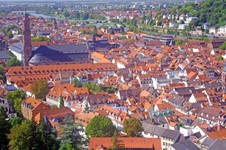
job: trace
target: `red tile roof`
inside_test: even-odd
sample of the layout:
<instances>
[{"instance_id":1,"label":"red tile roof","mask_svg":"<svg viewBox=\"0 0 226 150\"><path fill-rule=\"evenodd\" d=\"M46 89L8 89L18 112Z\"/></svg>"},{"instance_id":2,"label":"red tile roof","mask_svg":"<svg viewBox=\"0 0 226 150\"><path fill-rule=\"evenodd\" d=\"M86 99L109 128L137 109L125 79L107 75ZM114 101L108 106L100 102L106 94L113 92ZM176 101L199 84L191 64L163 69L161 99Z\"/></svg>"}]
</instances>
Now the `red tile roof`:
<instances>
[{"instance_id":1,"label":"red tile roof","mask_svg":"<svg viewBox=\"0 0 226 150\"><path fill-rule=\"evenodd\" d=\"M124 137L126 138L118 138L118 143L119 147L123 148L127 148L146 149L161 150L161 140L157 138L130 138ZM103 147L110 148L112 145L111 138L90 138L90 142L89 149L94 149L96 150L101 144Z\"/></svg>"}]
</instances>

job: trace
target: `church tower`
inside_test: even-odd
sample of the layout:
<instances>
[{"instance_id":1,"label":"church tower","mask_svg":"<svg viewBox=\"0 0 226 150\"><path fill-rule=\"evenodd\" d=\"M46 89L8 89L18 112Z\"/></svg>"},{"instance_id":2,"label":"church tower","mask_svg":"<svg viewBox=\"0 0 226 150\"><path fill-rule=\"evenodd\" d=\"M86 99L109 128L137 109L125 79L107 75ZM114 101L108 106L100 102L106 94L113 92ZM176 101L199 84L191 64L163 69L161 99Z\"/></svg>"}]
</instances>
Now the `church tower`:
<instances>
[{"instance_id":1,"label":"church tower","mask_svg":"<svg viewBox=\"0 0 226 150\"><path fill-rule=\"evenodd\" d=\"M28 14L25 12L24 18L23 23L24 21L23 28L23 65L26 66L28 65L28 62L32 55L32 51L31 38L30 23L30 20Z\"/></svg>"}]
</instances>

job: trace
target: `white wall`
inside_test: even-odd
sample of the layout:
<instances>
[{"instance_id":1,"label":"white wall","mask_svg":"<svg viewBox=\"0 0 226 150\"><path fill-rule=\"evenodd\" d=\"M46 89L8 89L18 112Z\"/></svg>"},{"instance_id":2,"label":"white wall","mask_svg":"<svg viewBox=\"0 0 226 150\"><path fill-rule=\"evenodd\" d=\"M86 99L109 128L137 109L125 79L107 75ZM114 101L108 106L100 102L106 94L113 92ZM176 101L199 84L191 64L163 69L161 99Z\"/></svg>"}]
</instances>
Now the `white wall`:
<instances>
[{"instance_id":1,"label":"white wall","mask_svg":"<svg viewBox=\"0 0 226 150\"><path fill-rule=\"evenodd\" d=\"M57 105L58 107L58 101L48 98L46 98L46 101L49 103L53 105Z\"/></svg>"},{"instance_id":2,"label":"white wall","mask_svg":"<svg viewBox=\"0 0 226 150\"><path fill-rule=\"evenodd\" d=\"M192 103L196 103L197 102L193 94L192 95L189 99L189 102Z\"/></svg>"},{"instance_id":3,"label":"white wall","mask_svg":"<svg viewBox=\"0 0 226 150\"><path fill-rule=\"evenodd\" d=\"M22 54L18 53L14 51L10 50L16 57L18 60L22 61L23 57L22 59Z\"/></svg>"},{"instance_id":4,"label":"white wall","mask_svg":"<svg viewBox=\"0 0 226 150\"><path fill-rule=\"evenodd\" d=\"M118 69L124 69L125 67L126 66L122 63L117 61L117 65Z\"/></svg>"}]
</instances>

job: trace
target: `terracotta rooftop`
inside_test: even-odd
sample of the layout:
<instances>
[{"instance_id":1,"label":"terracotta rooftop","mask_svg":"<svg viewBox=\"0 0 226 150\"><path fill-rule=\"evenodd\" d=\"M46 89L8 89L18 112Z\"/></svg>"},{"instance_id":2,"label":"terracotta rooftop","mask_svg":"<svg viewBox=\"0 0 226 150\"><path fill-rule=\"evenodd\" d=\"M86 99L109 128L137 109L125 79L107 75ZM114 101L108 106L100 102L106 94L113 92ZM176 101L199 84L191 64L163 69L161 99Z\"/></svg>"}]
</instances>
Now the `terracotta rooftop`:
<instances>
[{"instance_id":1,"label":"terracotta rooftop","mask_svg":"<svg viewBox=\"0 0 226 150\"><path fill-rule=\"evenodd\" d=\"M118 138L118 143L120 148L133 149L131 148L138 149L146 149L161 150L161 140L157 138L129 138L123 137L125 138ZM96 150L101 144L103 147L110 148L112 145L111 138L92 138L91 136L90 141L89 149L91 150L92 148Z\"/></svg>"}]
</instances>

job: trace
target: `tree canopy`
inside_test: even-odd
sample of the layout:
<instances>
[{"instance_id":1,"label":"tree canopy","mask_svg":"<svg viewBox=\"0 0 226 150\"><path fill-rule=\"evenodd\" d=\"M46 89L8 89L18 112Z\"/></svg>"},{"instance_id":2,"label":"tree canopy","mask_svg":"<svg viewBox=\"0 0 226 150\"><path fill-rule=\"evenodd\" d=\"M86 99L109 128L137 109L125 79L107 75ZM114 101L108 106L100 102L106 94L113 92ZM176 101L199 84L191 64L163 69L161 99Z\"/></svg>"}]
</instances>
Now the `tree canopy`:
<instances>
[{"instance_id":1,"label":"tree canopy","mask_svg":"<svg viewBox=\"0 0 226 150\"><path fill-rule=\"evenodd\" d=\"M87 83L86 83L82 86L85 87L86 87L90 90L92 90L92 92L97 93L98 92L102 92L102 91L110 93L115 93L115 92L117 88L116 88L112 86L102 86L101 84Z\"/></svg>"},{"instance_id":2,"label":"tree canopy","mask_svg":"<svg viewBox=\"0 0 226 150\"><path fill-rule=\"evenodd\" d=\"M126 133L128 137L140 137L143 130L142 124L140 120L136 118L133 117L133 118L128 119L124 121L123 128L123 132L125 132Z\"/></svg>"},{"instance_id":3,"label":"tree canopy","mask_svg":"<svg viewBox=\"0 0 226 150\"><path fill-rule=\"evenodd\" d=\"M16 112L20 115L21 113L21 103L25 98L26 96L24 92L20 90L16 89L18 90L16 90L12 92L8 92L6 95L6 99L8 99L13 105Z\"/></svg>"},{"instance_id":4,"label":"tree canopy","mask_svg":"<svg viewBox=\"0 0 226 150\"><path fill-rule=\"evenodd\" d=\"M224 42L219 48L219 49L224 50L226 50L226 42Z\"/></svg>"},{"instance_id":5,"label":"tree canopy","mask_svg":"<svg viewBox=\"0 0 226 150\"><path fill-rule=\"evenodd\" d=\"M58 148L58 147L55 134L52 133L52 131L43 119L42 118L39 125L38 125L33 121L28 120L24 120L21 124L18 124L11 128L10 133L9 135L8 133L8 139L10 140L9 145L10 149L19 150L23 149L24 150L32 150L30 149L37 150L43 149L48 150L54 150Z\"/></svg>"},{"instance_id":6,"label":"tree canopy","mask_svg":"<svg viewBox=\"0 0 226 150\"><path fill-rule=\"evenodd\" d=\"M186 43L184 40L176 40L175 43L175 45L182 45Z\"/></svg>"},{"instance_id":7,"label":"tree canopy","mask_svg":"<svg viewBox=\"0 0 226 150\"><path fill-rule=\"evenodd\" d=\"M193 2L189 2L185 4L186 5L178 9L175 7L171 8L170 12L174 14L177 12L181 13L179 14L186 13L184 14L189 13L191 16L199 18L196 23L200 25L202 25L207 22L210 23L211 26L217 26L217 27L221 26L226 25L226 15L223 14L226 14L226 6L225 1L221 0L206 0L200 3L202 4L198 5L197 5Z\"/></svg>"},{"instance_id":8,"label":"tree canopy","mask_svg":"<svg viewBox=\"0 0 226 150\"><path fill-rule=\"evenodd\" d=\"M1 64L0 66L0 75L3 75L4 71L4 68Z\"/></svg>"},{"instance_id":9,"label":"tree canopy","mask_svg":"<svg viewBox=\"0 0 226 150\"><path fill-rule=\"evenodd\" d=\"M80 124L76 124L74 121L73 117L71 116L68 117L65 117L62 124L60 126L60 134L64 136L62 138L61 136L61 141L60 145L61 149L65 149L69 147L70 147L70 145L75 149L80 149L78 148L82 141L81 142L81 137L78 133L78 132L83 130L82 126Z\"/></svg>"},{"instance_id":10,"label":"tree canopy","mask_svg":"<svg viewBox=\"0 0 226 150\"><path fill-rule=\"evenodd\" d=\"M16 124L21 124L22 122L22 118L17 116L17 117L12 118L10 119L10 123L12 127L18 125Z\"/></svg>"},{"instance_id":11,"label":"tree canopy","mask_svg":"<svg viewBox=\"0 0 226 150\"><path fill-rule=\"evenodd\" d=\"M35 137L36 141L36 149L43 150L53 150L57 148L58 147L58 143L56 141L56 136L52 131L50 127L48 125L44 120L43 117L40 122L36 127Z\"/></svg>"},{"instance_id":12,"label":"tree canopy","mask_svg":"<svg viewBox=\"0 0 226 150\"><path fill-rule=\"evenodd\" d=\"M8 145L9 141L7 137L7 134L11 133L10 132L10 124L8 120L6 120L6 115L3 107L0 107L0 149L2 150L6 150L8 149Z\"/></svg>"},{"instance_id":13,"label":"tree canopy","mask_svg":"<svg viewBox=\"0 0 226 150\"><path fill-rule=\"evenodd\" d=\"M1 64L0 67L0 80L4 80L4 68Z\"/></svg>"},{"instance_id":14,"label":"tree canopy","mask_svg":"<svg viewBox=\"0 0 226 150\"><path fill-rule=\"evenodd\" d=\"M71 82L73 83L75 87L81 87L82 85L80 81L76 78Z\"/></svg>"},{"instance_id":15,"label":"tree canopy","mask_svg":"<svg viewBox=\"0 0 226 150\"><path fill-rule=\"evenodd\" d=\"M87 125L86 130L86 134L92 137L112 137L116 128L115 127L110 119L104 116L96 116L92 119L91 119L90 123Z\"/></svg>"},{"instance_id":16,"label":"tree canopy","mask_svg":"<svg viewBox=\"0 0 226 150\"><path fill-rule=\"evenodd\" d=\"M13 57L7 61L6 65L9 66L20 66L21 65L21 61L19 61L15 56Z\"/></svg>"},{"instance_id":17,"label":"tree canopy","mask_svg":"<svg viewBox=\"0 0 226 150\"><path fill-rule=\"evenodd\" d=\"M45 100L46 96L47 95L49 91L48 87L48 83L44 80L39 80L31 84L31 90L32 94L34 94L36 99L40 99Z\"/></svg>"},{"instance_id":18,"label":"tree canopy","mask_svg":"<svg viewBox=\"0 0 226 150\"><path fill-rule=\"evenodd\" d=\"M71 144L61 144L59 150L75 150L72 146Z\"/></svg>"},{"instance_id":19,"label":"tree canopy","mask_svg":"<svg viewBox=\"0 0 226 150\"><path fill-rule=\"evenodd\" d=\"M50 41L50 38L42 36L38 37L34 37L30 40L33 42L46 41Z\"/></svg>"},{"instance_id":20,"label":"tree canopy","mask_svg":"<svg viewBox=\"0 0 226 150\"><path fill-rule=\"evenodd\" d=\"M64 102L63 97L64 96L60 95L60 103L59 108L65 107L64 106Z\"/></svg>"},{"instance_id":21,"label":"tree canopy","mask_svg":"<svg viewBox=\"0 0 226 150\"><path fill-rule=\"evenodd\" d=\"M89 83L85 83L83 86L83 87L87 87L90 91L91 89L94 93L98 92L101 92L102 91L101 86L100 84Z\"/></svg>"},{"instance_id":22,"label":"tree canopy","mask_svg":"<svg viewBox=\"0 0 226 150\"><path fill-rule=\"evenodd\" d=\"M10 130L10 134L8 134L8 138L10 139L9 145L11 150L12 149L17 150L23 149L26 150L33 149L34 145L35 138L34 136L35 126L31 121L27 120L24 120L21 125L19 124L15 126Z\"/></svg>"},{"instance_id":23,"label":"tree canopy","mask_svg":"<svg viewBox=\"0 0 226 150\"><path fill-rule=\"evenodd\" d=\"M217 60L224 60L224 59L221 55L217 57Z\"/></svg>"}]
</instances>

